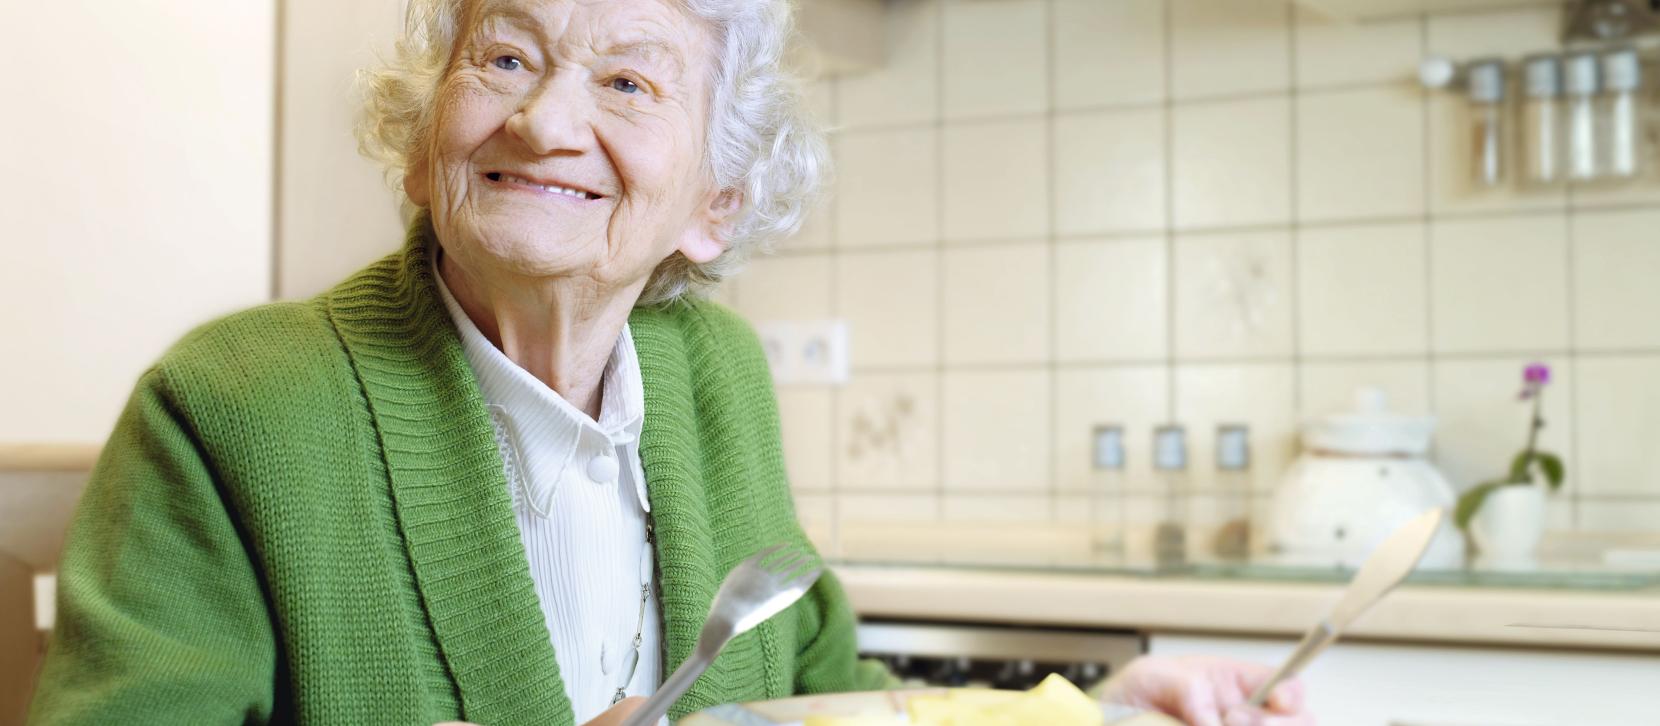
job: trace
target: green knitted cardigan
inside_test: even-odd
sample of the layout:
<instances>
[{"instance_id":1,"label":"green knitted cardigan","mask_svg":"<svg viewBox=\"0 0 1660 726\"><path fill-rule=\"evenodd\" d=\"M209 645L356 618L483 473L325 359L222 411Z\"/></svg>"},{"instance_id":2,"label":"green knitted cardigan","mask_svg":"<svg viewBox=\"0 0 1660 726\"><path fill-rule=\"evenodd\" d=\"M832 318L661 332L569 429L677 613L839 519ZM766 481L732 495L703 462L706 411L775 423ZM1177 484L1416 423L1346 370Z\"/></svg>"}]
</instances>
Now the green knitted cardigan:
<instances>
[{"instance_id":1,"label":"green knitted cardigan","mask_svg":"<svg viewBox=\"0 0 1660 726\"><path fill-rule=\"evenodd\" d=\"M59 575L58 618L30 715L35 723L277 723L426 724L458 718L485 724L572 724L573 718L528 568L490 419L430 272L425 225L418 225L405 247L309 302L269 304L210 323L186 336L141 377L93 473L70 532ZM721 579L736 563L772 542L808 544L795 519L782 461L776 406L766 365L753 333L738 317L710 302L636 309L630 318L644 384L645 414L640 445L657 537L665 665L670 670L688 657ZM800 603L732 642L670 713L674 717L719 703L878 687L888 678L879 664L855 661L854 618L840 586L827 574Z\"/></svg>"}]
</instances>

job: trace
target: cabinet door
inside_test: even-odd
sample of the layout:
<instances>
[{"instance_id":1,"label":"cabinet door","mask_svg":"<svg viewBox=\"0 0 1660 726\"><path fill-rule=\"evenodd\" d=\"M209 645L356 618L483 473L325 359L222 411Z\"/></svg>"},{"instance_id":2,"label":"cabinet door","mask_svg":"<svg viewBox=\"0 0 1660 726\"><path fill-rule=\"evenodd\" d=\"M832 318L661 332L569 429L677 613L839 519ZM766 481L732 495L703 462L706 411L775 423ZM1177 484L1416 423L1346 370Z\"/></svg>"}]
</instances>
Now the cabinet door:
<instances>
[{"instance_id":1,"label":"cabinet door","mask_svg":"<svg viewBox=\"0 0 1660 726\"><path fill-rule=\"evenodd\" d=\"M1319 656L1303 674L1310 705L1319 723L1364 726L1435 724L1504 724L1518 726L1636 723L1653 722L1660 710L1660 656L1454 647L1338 643ZM1294 641L1155 635L1150 638L1150 653L1162 655L1211 654L1277 665L1294 647Z\"/></svg>"},{"instance_id":2,"label":"cabinet door","mask_svg":"<svg viewBox=\"0 0 1660 726\"><path fill-rule=\"evenodd\" d=\"M184 332L205 320L270 299L271 275L275 4L273 0L54 0L0 4L8 71L0 75L0 138L5 138L4 174L0 174L0 313L5 339L0 357L0 445L41 442L96 444L104 439L139 373Z\"/></svg>"}]
</instances>

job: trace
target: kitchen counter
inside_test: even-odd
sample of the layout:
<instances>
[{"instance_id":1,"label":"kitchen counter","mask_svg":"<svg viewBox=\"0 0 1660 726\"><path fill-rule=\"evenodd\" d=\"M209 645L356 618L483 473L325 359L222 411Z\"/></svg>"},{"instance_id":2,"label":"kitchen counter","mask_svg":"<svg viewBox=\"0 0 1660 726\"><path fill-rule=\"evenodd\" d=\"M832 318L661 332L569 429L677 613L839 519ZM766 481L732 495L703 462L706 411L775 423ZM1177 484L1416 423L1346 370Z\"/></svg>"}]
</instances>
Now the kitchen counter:
<instances>
[{"instance_id":1,"label":"kitchen counter","mask_svg":"<svg viewBox=\"0 0 1660 726\"><path fill-rule=\"evenodd\" d=\"M986 538L985 529L958 526L843 527L837 542L821 543L861 617L1064 625L1157 632L1297 638L1335 603L1351 571L1266 557L1243 563L1197 562L1171 568L1090 553L1087 536L1067 527L997 528L995 538ZM1652 567L1606 565L1586 553L1583 543L1556 541L1539 562L1528 568L1421 570L1359 620L1344 636L1356 640L1660 653L1660 571ZM977 540L957 539L956 531L980 533Z\"/></svg>"}]
</instances>

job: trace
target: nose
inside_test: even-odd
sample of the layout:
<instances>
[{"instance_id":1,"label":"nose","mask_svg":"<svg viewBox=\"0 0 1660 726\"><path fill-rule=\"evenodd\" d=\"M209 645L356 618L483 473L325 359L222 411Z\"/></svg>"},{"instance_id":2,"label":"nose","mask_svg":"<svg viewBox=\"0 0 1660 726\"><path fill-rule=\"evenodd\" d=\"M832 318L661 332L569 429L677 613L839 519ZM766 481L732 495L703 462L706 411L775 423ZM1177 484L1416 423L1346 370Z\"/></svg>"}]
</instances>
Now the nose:
<instances>
[{"instance_id":1,"label":"nose","mask_svg":"<svg viewBox=\"0 0 1660 726\"><path fill-rule=\"evenodd\" d=\"M581 152L593 141L590 122L592 99L583 94L580 82L573 74L552 74L527 97L524 103L506 122L507 131L537 155L553 155L562 152Z\"/></svg>"}]
</instances>

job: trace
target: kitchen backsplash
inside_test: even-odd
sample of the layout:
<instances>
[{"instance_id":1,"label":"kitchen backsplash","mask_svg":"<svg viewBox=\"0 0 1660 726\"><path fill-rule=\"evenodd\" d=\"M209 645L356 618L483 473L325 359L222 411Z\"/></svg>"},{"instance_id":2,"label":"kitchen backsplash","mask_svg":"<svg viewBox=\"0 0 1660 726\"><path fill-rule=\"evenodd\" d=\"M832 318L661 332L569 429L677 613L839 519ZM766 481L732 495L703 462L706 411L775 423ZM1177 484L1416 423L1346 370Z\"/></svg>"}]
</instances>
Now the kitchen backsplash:
<instances>
[{"instance_id":1,"label":"kitchen backsplash","mask_svg":"<svg viewBox=\"0 0 1660 726\"><path fill-rule=\"evenodd\" d=\"M1421 89L1414 72L1424 54L1519 56L1558 47L1559 9L1554 5L1345 25L1280 2L1241 0L896 0L887 4L890 58L878 72L815 83L813 102L830 127L839 183L804 233L730 283L720 296L756 322L842 318L850 324L850 383L779 387L787 459L803 518L815 526L837 521L1074 521L1089 516L1089 435L1096 424L1124 425L1132 479L1149 478L1153 427L1173 421L1188 426L1197 476L1208 475L1217 423L1249 424L1256 488L1266 494L1295 454L1300 421L1348 407L1354 386L1381 385L1397 410L1438 416L1435 459L1458 488L1499 473L1525 436L1526 410L1516 399L1523 364L1537 360L1553 365L1542 444L1570 462L1567 489L1550 504L1550 526L1559 530L1660 530L1660 219L1660 182L1651 177L1625 186L1485 191L1472 188L1463 97Z\"/></svg>"}]
</instances>

